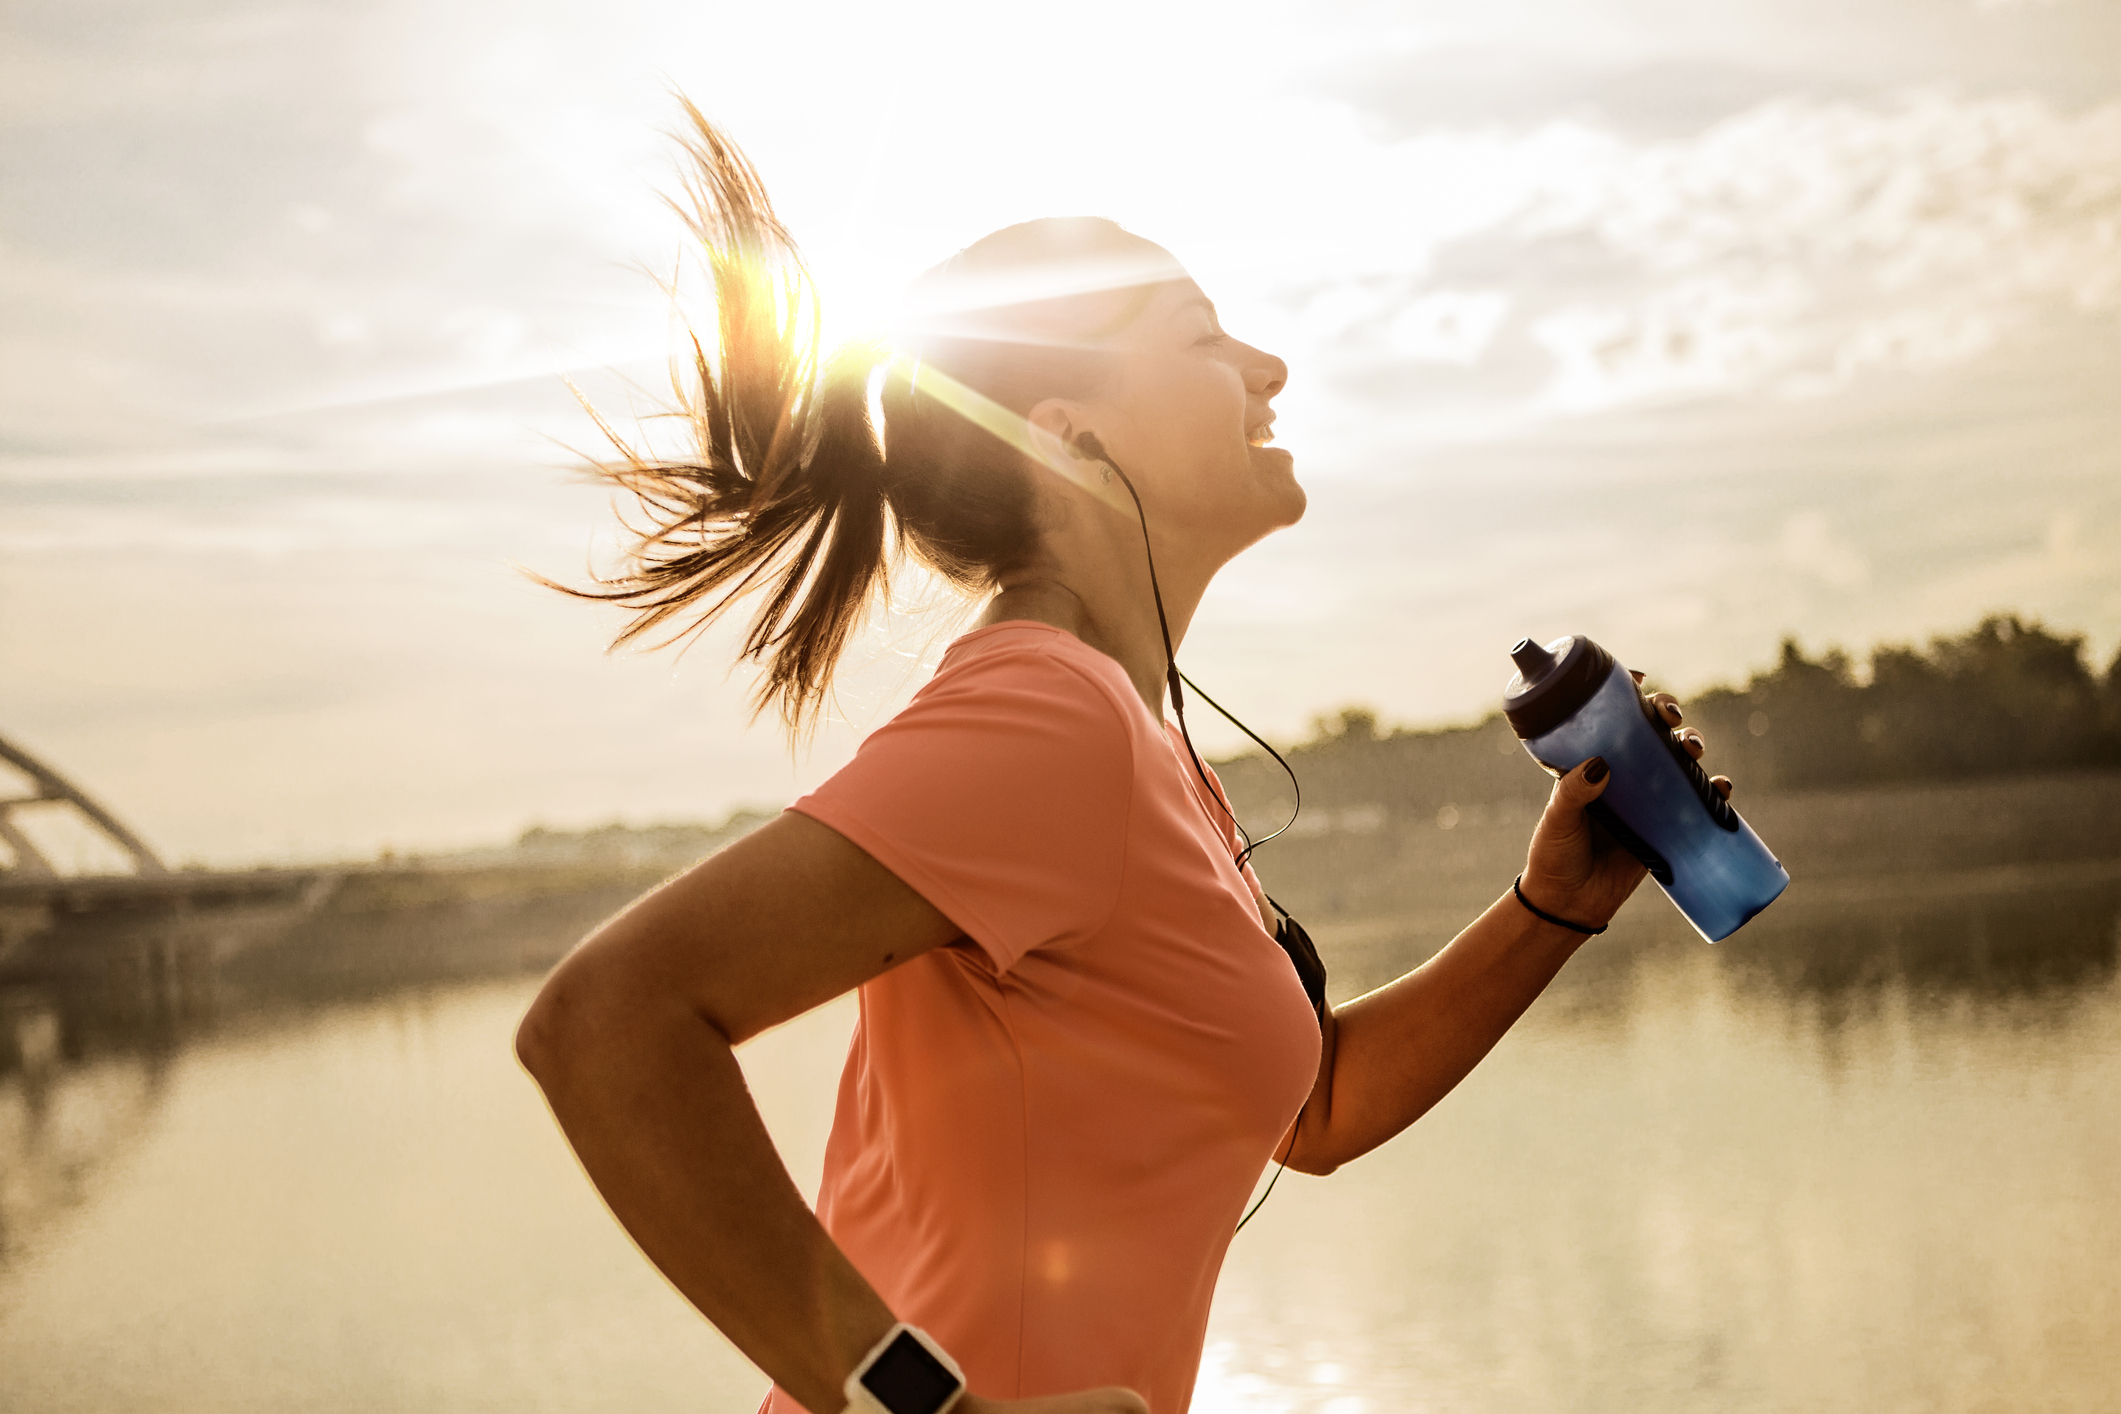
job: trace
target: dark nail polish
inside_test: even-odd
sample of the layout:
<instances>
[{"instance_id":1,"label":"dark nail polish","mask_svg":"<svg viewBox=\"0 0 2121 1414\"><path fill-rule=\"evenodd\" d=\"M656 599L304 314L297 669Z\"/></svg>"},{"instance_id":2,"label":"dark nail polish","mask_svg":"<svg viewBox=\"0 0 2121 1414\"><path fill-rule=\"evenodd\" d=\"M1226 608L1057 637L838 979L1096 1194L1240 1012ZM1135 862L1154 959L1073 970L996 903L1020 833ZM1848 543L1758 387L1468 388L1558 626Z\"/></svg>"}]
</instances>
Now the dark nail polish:
<instances>
[{"instance_id":1,"label":"dark nail polish","mask_svg":"<svg viewBox=\"0 0 2121 1414\"><path fill-rule=\"evenodd\" d=\"M1594 757L1586 766L1584 772L1584 780L1590 784L1596 784L1604 780L1608 773L1608 765L1602 757Z\"/></svg>"}]
</instances>

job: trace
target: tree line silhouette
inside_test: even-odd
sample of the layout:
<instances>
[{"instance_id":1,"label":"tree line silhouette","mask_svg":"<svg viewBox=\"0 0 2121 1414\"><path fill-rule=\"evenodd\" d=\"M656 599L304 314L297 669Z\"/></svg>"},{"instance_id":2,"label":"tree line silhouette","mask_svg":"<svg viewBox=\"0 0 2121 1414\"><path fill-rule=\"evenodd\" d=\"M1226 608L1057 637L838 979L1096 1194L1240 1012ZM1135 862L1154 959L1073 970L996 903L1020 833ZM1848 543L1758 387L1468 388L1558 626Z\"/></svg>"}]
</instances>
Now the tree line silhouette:
<instances>
[{"instance_id":1,"label":"tree line silhouette","mask_svg":"<svg viewBox=\"0 0 2121 1414\"><path fill-rule=\"evenodd\" d=\"M1784 639L1778 663L1741 686L1711 689L1686 704L1689 718L1708 737L1721 769L1763 787L1792 789L1847 784L1947 779L2121 765L2121 652L2101 675L2086 663L2084 635L2062 636L2014 614L1989 616L1963 635L1934 637L1926 650L1898 644L1875 648L1861 677L1846 653L1832 648L1816 659L1807 658L1794 639Z\"/></svg>"},{"instance_id":2,"label":"tree line silhouette","mask_svg":"<svg viewBox=\"0 0 2121 1414\"><path fill-rule=\"evenodd\" d=\"M1734 777L1743 793L2121 767L2121 653L2100 673L2087 662L2085 635L2060 635L2015 614L1988 616L1965 633L1935 637L1925 648L1888 644L1872 649L1865 672L1838 647L1809 658L1794 638L1784 639L1777 663L1738 686L1717 686L1685 699L1686 720L1709 740L1708 768ZM1396 813L1426 812L1473 803L1535 803L1545 796L1548 778L1529 762L1499 713L1472 727L1384 731L1369 708L1352 707L1315 721L1313 737L1285 752L1304 782L1307 803L1329 810L1376 805ZM1248 825L1270 829L1288 814L1286 777L1259 753L1216 764Z\"/></svg>"}]
</instances>

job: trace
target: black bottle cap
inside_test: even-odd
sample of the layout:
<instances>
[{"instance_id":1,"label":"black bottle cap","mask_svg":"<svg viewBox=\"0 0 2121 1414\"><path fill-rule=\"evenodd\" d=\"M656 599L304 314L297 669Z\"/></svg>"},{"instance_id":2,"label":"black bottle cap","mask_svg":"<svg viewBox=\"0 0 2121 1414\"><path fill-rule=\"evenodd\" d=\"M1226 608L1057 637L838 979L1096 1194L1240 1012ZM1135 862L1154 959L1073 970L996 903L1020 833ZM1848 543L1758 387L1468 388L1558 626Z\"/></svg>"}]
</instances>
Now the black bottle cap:
<instances>
[{"instance_id":1,"label":"black bottle cap","mask_svg":"<svg viewBox=\"0 0 2121 1414\"><path fill-rule=\"evenodd\" d=\"M1567 720L1600 688L1616 662L1604 649L1583 635L1574 635L1543 646L1530 639L1520 640L1509 652L1519 671L1504 689L1504 712L1513 730L1521 740L1539 737Z\"/></svg>"},{"instance_id":2,"label":"black bottle cap","mask_svg":"<svg viewBox=\"0 0 2121 1414\"><path fill-rule=\"evenodd\" d=\"M1510 650L1509 655L1518 668L1521 676L1527 687L1534 685L1555 668L1557 660L1546 648L1530 638L1522 638Z\"/></svg>"}]
</instances>

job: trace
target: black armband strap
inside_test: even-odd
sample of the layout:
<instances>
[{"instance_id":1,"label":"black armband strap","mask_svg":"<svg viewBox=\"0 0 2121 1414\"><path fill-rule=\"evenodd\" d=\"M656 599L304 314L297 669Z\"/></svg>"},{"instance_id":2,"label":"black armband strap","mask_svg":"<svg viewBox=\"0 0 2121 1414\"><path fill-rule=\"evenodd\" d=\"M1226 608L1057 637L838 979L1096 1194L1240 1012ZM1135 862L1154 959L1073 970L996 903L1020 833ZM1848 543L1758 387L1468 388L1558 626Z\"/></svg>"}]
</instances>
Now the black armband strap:
<instances>
[{"instance_id":1,"label":"black armband strap","mask_svg":"<svg viewBox=\"0 0 2121 1414\"><path fill-rule=\"evenodd\" d=\"M1595 936L1606 931L1606 925L1592 927L1568 920L1547 912L1532 904L1522 891L1520 874L1513 883L1513 891L1519 903L1540 919L1563 928L1590 936Z\"/></svg>"}]
</instances>

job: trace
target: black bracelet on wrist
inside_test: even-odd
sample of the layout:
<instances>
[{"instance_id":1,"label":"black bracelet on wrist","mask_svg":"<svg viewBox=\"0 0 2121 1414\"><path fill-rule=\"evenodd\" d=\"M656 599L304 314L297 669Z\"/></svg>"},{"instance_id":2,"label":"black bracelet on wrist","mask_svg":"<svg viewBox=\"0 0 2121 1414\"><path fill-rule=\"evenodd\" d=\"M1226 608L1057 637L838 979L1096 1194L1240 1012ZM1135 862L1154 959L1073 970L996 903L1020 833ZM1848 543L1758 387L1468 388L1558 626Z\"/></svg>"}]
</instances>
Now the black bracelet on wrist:
<instances>
[{"instance_id":1,"label":"black bracelet on wrist","mask_svg":"<svg viewBox=\"0 0 2121 1414\"><path fill-rule=\"evenodd\" d=\"M1549 913L1532 904L1522 891L1520 874L1513 883L1513 891L1519 903L1540 919L1566 929L1594 937L1606 931L1606 925L1592 927L1568 920Z\"/></svg>"}]
</instances>

